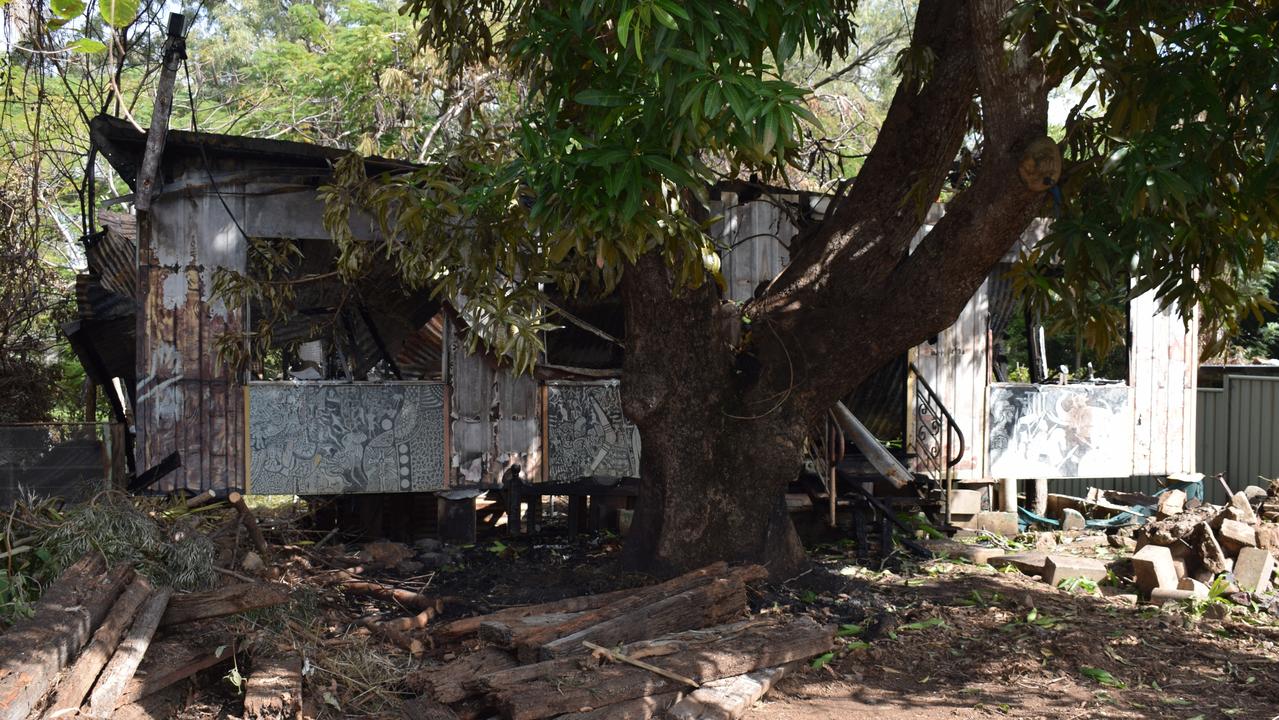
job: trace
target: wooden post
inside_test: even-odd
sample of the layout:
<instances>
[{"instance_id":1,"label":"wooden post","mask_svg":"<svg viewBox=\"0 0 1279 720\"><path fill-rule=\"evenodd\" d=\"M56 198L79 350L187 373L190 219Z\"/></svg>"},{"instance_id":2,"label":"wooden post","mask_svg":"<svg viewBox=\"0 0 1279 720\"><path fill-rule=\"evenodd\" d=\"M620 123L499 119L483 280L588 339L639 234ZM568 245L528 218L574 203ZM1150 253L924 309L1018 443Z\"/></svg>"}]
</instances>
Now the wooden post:
<instances>
[{"instance_id":1,"label":"wooden post","mask_svg":"<svg viewBox=\"0 0 1279 720\"><path fill-rule=\"evenodd\" d=\"M157 82L156 96L141 167L137 175L135 205L139 212L149 212L166 141L172 108L173 94L178 67L185 58L184 15L172 12L169 17L168 29L161 70Z\"/></svg>"},{"instance_id":2,"label":"wooden post","mask_svg":"<svg viewBox=\"0 0 1279 720\"><path fill-rule=\"evenodd\" d=\"M568 534L570 538L576 538L580 531L584 520L588 521L584 524L590 525L587 516L587 497L583 495L573 495L569 497L567 513Z\"/></svg>"},{"instance_id":3,"label":"wooden post","mask_svg":"<svg viewBox=\"0 0 1279 720\"><path fill-rule=\"evenodd\" d=\"M233 491L227 495L227 501L236 508L240 520L249 532L259 554L265 559L270 550L265 541L263 535L252 512L247 506L241 494Z\"/></svg>"},{"instance_id":4,"label":"wooden post","mask_svg":"<svg viewBox=\"0 0 1279 720\"><path fill-rule=\"evenodd\" d=\"M1018 507L1017 480L1006 478L1000 480L1000 498L1003 512L1017 513Z\"/></svg>"},{"instance_id":5,"label":"wooden post","mask_svg":"<svg viewBox=\"0 0 1279 720\"><path fill-rule=\"evenodd\" d=\"M1047 514L1048 479L1044 478L1037 478L1032 480L1033 486L1033 502L1031 508L1034 513L1043 516Z\"/></svg>"}]
</instances>

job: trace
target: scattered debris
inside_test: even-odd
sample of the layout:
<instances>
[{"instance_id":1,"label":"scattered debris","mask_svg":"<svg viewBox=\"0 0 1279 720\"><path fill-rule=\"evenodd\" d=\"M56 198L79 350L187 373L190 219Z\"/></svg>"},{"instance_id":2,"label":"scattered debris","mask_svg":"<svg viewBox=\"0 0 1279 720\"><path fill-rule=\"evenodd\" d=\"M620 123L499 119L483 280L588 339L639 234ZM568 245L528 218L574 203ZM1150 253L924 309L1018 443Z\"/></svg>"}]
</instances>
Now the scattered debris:
<instances>
[{"instance_id":1,"label":"scattered debris","mask_svg":"<svg viewBox=\"0 0 1279 720\"><path fill-rule=\"evenodd\" d=\"M830 651L836 629L806 618L756 617L741 619L747 612L746 586L767 576L762 566L730 567L720 562L659 584L605 597L607 601L575 598L530 609L505 611L466 625L467 634L446 625L436 637L442 642L464 640L468 634L477 635L489 644L439 666L414 673L409 684L436 700L460 709L488 708L516 720L535 720L559 716L578 718L645 717L688 700L678 717L700 717L695 708L716 705L727 714L704 716L738 718L780 675L779 667Z\"/></svg>"}]
</instances>

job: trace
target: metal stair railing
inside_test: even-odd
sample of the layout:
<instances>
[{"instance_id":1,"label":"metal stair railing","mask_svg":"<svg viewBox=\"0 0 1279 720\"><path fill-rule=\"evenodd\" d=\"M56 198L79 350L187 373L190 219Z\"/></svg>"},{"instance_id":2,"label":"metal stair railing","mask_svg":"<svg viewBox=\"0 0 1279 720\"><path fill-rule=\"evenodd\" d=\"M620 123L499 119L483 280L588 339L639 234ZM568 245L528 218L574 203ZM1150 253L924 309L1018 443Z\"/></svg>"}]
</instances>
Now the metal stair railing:
<instances>
[{"instance_id":1,"label":"metal stair railing","mask_svg":"<svg viewBox=\"0 0 1279 720\"><path fill-rule=\"evenodd\" d=\"M954 474L953 469L963 458L966 447L965 437L957 422L945 406L940 396L928 383L921 371L911 362L908 369L914 380L914 437L917 461L923 470L943 483L945 494L945 523L950 525L950 499Z\"/></svg>"}]
</instances>

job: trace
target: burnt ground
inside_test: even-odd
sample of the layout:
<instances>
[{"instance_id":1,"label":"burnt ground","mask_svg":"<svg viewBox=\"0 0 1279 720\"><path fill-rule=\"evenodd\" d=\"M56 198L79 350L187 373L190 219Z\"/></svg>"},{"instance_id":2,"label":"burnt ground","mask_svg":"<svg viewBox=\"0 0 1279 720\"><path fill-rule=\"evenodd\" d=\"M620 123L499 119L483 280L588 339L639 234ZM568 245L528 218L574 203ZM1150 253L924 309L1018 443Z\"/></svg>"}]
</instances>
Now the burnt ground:
<instances>
[{"instance_id":1,"label":"burnt ground","mask_svg":"<svg viewBox=\"0 0 1279 720\"><path fill-rule=\"evenodd\" d=\"M755 612L805 613L845 627L836 656L820 668L807 667L783 681L747 719L900 718L1272 718L1279 714L1279 629L1271 616L1223 601L1205 615L1203 607L1134 605L1118 597L1058 590L1021 573L951 561L891 562L892 571L860 567L839 552L826 552L808 574L782 586L761 589L751 601ZM621 574L616 565L617 540L599 537L575 543L504 542L471 549L459 565L435 576L435 592L474 599L473 611L644 584L646 577ZM1103 588L1109 595L1131 588Z\"/></svg>"},{"instance_id":2,"label":"burnt ground","mask_svg":"<svg viewBox=\"0 0 1279 720\"><path fill-rule=\"evenodd\" d=\"M895 554L883 568L858 565L843 546L822 545L810 572L784 585L759 587L751 595L752 612L806 614L843 628L834 656L793 673L747 716L748 720L958 718L1273 718L1279 715L1279 624L1263 609L1246 609L1227 600L1194 606L1140 607L1117 597L1059 590L1024 575L955 561L918 562ZM360 620L403 617L404 608L339 592L325 576L346 571L447 600L439 622L511 606L642 585L654 580L620 569L620 538L606 533L569 541L553 529L539 536L514 539L493 535L467 548L401 547L411 561L370 562L360 544L313 546L318 534L268 520L268 541L277 546L276 561L259 574L295 588L290 606L249 614L207 629L219 644L238 637L235 667L220 666L148 703L144 717L239 718L242 695L228 676L252 674L252 657L265 645L292 648L306 659L304 690L308 717L404 717L396 710L411 694L403 679L417 667L450 659L463 649L440 644L416 658L368 633ZM1079 543L1068 551L1112 558L1117 552L1101 544ZM1101 587L1109 595L1132 590L1122 587ZM234 558L245 548L236 534Z\"/></svg>"}]
</instances>

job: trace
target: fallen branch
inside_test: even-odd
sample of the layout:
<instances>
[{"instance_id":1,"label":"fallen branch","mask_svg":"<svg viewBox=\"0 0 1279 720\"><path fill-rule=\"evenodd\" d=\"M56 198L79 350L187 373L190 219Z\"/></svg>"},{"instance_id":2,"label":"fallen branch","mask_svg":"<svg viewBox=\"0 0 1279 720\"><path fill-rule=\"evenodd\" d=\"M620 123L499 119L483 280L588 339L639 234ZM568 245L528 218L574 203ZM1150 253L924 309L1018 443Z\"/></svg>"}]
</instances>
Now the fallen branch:
<instances>
[{"instance_id":1,"label":"fallen branch","mask_svg":"<svg viewBox=\"0 0 1279 720\"><path fill-rule=\"evenodd\" d=\"M603 654L612 660L632 665L696 689L701 687L700 683L692 679L630 657L618 651L603 647L589 641L583 641L582 645L591 650Z\"/></svg>"},{"instance_id":2,"label":"fallen branch","mask_svg":"<svg viewBox=\"0 0 1279 720\"><path fill-rule=\"evenodd\" d=\"M338 587L344 592L355 595L367 596L386 601L396 603L408 609L419 610L438 609L439 601L416 592L388 586L379 583L357 580L345 580Z\"/></svg>"},{"instance_id":3,"label":"fallen branch","mask_svg":"<svg viewBox=\"0 0 1279 720\"><path fill-rule=\"evenodd\" d=\"M243 497L240 493L232 491L227 496L228 503L235 507L241 521L249 532L251 537L258 552L264 559L269 555L269 549L255 517L245 502Z\"/></svg>"}]
</instances>

